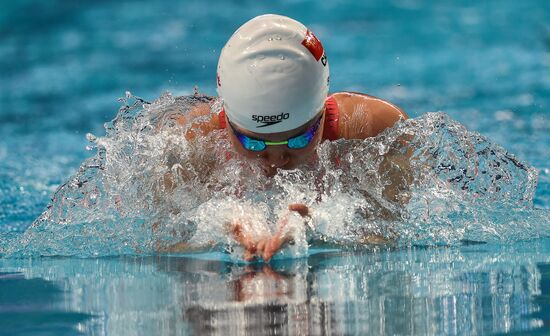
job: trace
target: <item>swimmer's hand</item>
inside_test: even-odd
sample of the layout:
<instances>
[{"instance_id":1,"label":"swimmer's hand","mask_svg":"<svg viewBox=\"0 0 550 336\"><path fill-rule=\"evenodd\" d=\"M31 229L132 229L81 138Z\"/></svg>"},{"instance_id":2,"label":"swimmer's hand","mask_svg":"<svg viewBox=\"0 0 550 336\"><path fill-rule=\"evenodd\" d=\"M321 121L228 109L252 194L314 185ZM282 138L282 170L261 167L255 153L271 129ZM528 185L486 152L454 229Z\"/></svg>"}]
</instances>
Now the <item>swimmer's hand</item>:
<instances>
[{"instance_id":1,"label":"swimmer's hand","mask_svg":"<svg viewBox=\"0 0 550 336\"><path fill-rule=\"evenodd\" d=\"M231 233L236 241L240 243L245 249L244 256L245 261L252 261L257 254L262 252L265 246L265 242L270 239L267 237L254 238L252 233L247 231L247 227L238 221L234 221L231 225Z\"/></svg>"},{"instance_id":2,"label":"swimmer's hand","mask_svg":"<svg viewBox=\"0 0 550 336\"><path fill-rule=\"evenodd\" d=\"M290 231L285 229L288 223L288 218L284 217L279 221L277 229L274 235L254 238L252 234L246 230L246 226L237 221L231 225L231 231L236 241L240 243L245 249L244 259L247 261L251 261L257 256L262 257L265 262L269 262L272 257L286 244L293 239ZM298 203L288 205L289 210L296 212L305 218L310 216L310 210L306 205Z\"/></svg>"},{"instance_id":3,"label":"swimmer's hand","mask_svg":"<svg viewBox=\"0 0 550 336\"><path fill-rule=\"evenodd\" d=\"M293 203L295 204L290 204L288 208L290 211L294 211L301 215L303 217L310 217L310 213L309 208L305 205L301 203Z\"/></svg>"}]
</instances>

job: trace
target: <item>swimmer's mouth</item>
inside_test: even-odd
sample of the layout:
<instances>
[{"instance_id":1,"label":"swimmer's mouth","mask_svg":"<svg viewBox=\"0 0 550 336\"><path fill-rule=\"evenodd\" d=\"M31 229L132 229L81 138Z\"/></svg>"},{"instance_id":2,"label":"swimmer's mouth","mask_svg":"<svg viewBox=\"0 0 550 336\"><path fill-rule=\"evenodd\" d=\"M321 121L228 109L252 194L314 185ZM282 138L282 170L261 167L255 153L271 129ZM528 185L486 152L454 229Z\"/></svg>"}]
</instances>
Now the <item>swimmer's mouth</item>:
<instances>
[{"instance_id":1,"label":"swimmer's mouth","mask_svg":"<svg viewBox=\"0 0 550 336\"><path fill-rule=\"evenodd\" d=\"M264 169L266 173L267 176L274 176L277 172L278 169L285 170L290 170L296 168L296 165L289 162L283 165L267 164L264 165Z\"/></svg>"}]
</instances>

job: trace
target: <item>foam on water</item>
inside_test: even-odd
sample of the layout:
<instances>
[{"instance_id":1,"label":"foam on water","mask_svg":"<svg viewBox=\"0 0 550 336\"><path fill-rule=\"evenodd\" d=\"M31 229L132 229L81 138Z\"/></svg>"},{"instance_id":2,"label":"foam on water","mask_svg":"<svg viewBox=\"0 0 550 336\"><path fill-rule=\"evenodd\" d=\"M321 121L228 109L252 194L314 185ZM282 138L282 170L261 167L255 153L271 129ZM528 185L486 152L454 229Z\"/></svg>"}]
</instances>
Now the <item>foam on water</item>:
<instances>
[{"instance_id":1,"label":"foam on water","mask_svg":"<svg viewBox=\"0 0 550 336\"><path fill-rule=\"evenodd\" d=\"M208 116L191 117L190 112L196 104L209 103L213 112L220 109L217 99L197 94L176 98L167 93L150 104L128 93L116 118L105 125L106 135L102 137L88 135L94 155L83 162L78 172L58 188L46 210L24 233L16 237L4 237L0 253L13 256L34 255L69 255L86 256L157 253L184 241L187 247L227 251L238 260L243 251L229 233L229 225L238 220L258 237L273 232L281 221L287 222L286 229L293 230L294 242L281 254L293 257L306 254L311 242L360 247L373 236L382 236L397 245L426 244L458 244L465 241L502 242L548 236L550 224L547 211L534 209L532 203L537 181L537 171L479 134L469 131L444 113L428 113L418 118L401 122L377 137L363 140L342 140L322 143L312 157L299 169L278 171L274 177L267 177L261 163L241 158L232 148L224 130L216 130L188 142L183 135L193 125L197 125ZM305 223L298 215L287 210L291 203L302 203L311 208L312 218ZM189 120L183 127L176 121L183 117Z\"/></svg>"}]
</instances>

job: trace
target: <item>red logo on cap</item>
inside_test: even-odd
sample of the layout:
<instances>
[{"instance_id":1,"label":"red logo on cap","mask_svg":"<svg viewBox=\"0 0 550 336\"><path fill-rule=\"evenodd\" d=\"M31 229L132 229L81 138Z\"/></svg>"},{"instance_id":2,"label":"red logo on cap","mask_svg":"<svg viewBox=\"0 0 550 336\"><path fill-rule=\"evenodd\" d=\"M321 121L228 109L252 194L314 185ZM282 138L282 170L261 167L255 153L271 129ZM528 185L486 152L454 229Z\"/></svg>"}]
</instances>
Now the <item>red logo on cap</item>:
<instances>
[{"instance_id":1,"label":"red logo on cap","mask_svg":"<svg viewBox=\"0 0 550 336\"><path fill-rule=\"evenodd\" d=\"M308 30L304 39L301 44L305 46L312 54L317 61L319 61L323 55L324 54L324 50L322 44L312 32Z\"/></svg>"}]
</instances>

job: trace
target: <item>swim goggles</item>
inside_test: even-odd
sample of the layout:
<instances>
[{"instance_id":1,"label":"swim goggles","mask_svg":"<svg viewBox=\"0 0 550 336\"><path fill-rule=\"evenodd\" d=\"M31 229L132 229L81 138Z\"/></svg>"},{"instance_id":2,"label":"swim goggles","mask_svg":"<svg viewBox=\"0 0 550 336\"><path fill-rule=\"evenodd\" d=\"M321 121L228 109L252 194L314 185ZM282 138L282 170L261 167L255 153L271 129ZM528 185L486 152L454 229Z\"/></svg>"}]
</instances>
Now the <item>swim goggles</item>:
<instances>
[{"instance_id":1,"label":"swim goggles","mask_svg":"<svg viewBox=\"0 0 550 336\"><path fill-rule=\"evenodd\" d=\"M304 148L309 145L316 133L319 127L322 118L322 114L315 123L307 130L303 134L290 138L285 141L267 141L250 137L238 132L229 121L229 124L233 131L236 136L244 148L251 151L261 151L265 150L267 146L276 145L287 145L291 149L300 149Z\"/></svg>"}]
</instances>

